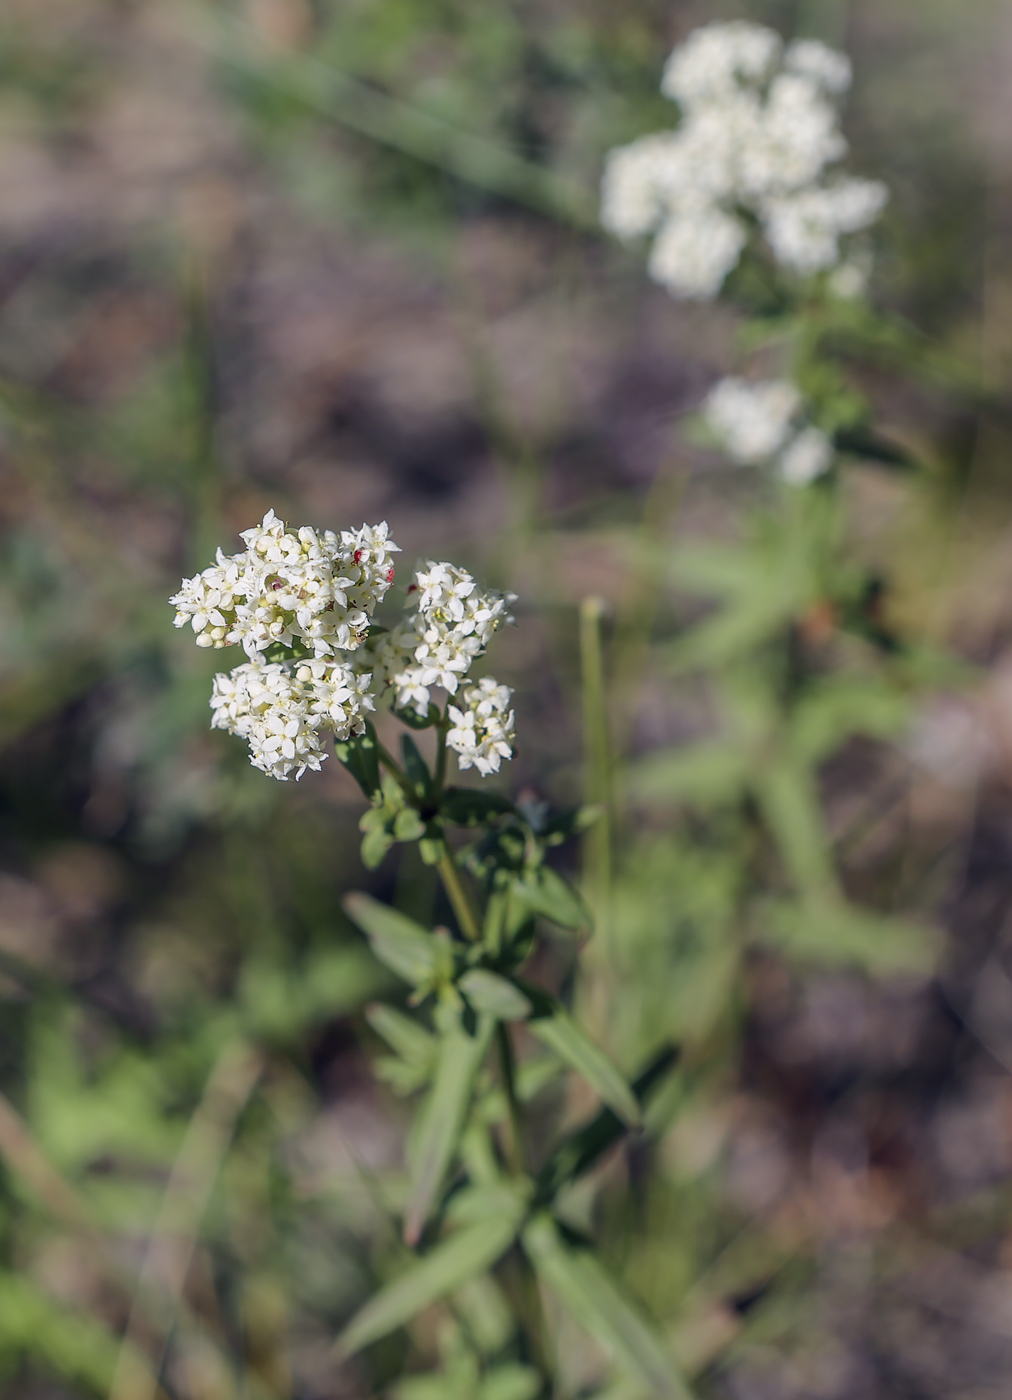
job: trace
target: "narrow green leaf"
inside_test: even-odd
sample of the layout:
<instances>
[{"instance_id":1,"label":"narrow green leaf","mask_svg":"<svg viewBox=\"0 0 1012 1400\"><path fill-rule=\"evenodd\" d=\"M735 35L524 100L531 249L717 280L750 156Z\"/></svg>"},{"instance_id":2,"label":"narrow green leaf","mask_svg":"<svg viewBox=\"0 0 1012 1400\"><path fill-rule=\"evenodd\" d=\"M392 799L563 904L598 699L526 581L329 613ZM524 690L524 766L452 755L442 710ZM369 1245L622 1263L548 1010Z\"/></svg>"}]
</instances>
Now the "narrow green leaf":
<instances>
[{"instance_id":1,"label":"narrow green leaf","mask_svg":"<svg viewBox=\"0 0 1012 1400\"><path fill-rule=\"evenodd\" d=\"M620 1118L609 1108L604 1108L592 1119L562 1142L539 1173L536 1182L536 1198L543 1203L552 1200L561 1188L591 1169L611 1147L623 1137L627 1130ZM655 1087L676 1063L680 1053L677 1047L665 1046L633 1083L632 1088L638 1104L645 1105Z\"/></svg>"},{"instance_id":2,"label":"narrow green leaf","mask_svg":"<svg viewBox=\"0 0 1012 1400\"><path fill-rule=\"evenodd\" d=\"M475 968L466 973L460 980L458 984L476 1010L504 1021L525 1020L533 1009L531 1002L511 981L487 969Z\"/></svg>"},{"instance_id":3,"label":"narrow green leaf","mask_svg":"<svg viewBox=\"0 0 1012 1400\"><path fill-rule=\"evenodd\" d=\"M561 876L551 868L543 865L513 881L511 888L514 900L522 905L530 914L540 914L565 928L588 928L592 922L589 912L576 890Z\"/></svg>"},{"instance_id":4,"label":"narrow green leaf","mask_svg":"<svg viewBox=\"0 0 1012 1400\"><path fill-rule=\"evenodd\" d=\"M826 899L803 901L769 901L764 908L761 928L764 936L789 952L793 957L831 966L855 966L876 975L906 971L924 974L930 972L939 952L941 940L937 929L909 920L886 916L876 911L853 906L841 900Z\"/></svg>"},{"instance_id":5,"label":"narrow green leaf","mask_svg":"<svg viewBox=\"0 0 1012 1400\"><path fill-rule=\"evenodd\" d=\"M392 712L402 723L415 730L430 728L439 722L441 715L439 708L434 704L430 704L425 716L421 716L413 709L393 709Z\"/></svg>"},{"instance_id":6,"label":"narrow green leaf","mask_svg":"<svg viewBox=\"0 0 1012 1400\"><path fill-rule=\"evenodd\" d=\"M431 979L437 964L437 952L433 935L405 915L361 892L345 895L343 906L349 918L366 934L375 955L405 981L417 986Z\"/></svg>"},{"instance_id":7,"label":"narrow green leaf","mask_svg":"<svg viewBox=\"0 0 1012 1400\"><path fill-rule=\"evenodd\" d=\"M405 772L418 798L429 802L432 794L432 777L428 766L410 735L404 733L401 737L401 745Z\"/></svg>"},{"instance_id":8,"label":"narrow green leaf","mask_svg":"<svg viewBox=\"0 0 1012 1400\"><path fill-rule=\"evenodd\" d=\"M652 752L646 759L629 766L626 779L630 793L637 801L670 806L680 802L714 806L740 798L754 767L754 758L747 748L725 739Z\"/></svg>"},{"instance_id":9,"label":"narrow green leaf","mask_svg":"<svg viewBox=\"0 0 1012 1400\"><path fill-rule=\"evenodd\" d=\"M417 1241L458 1146L477 1073L486 1055L494 1023L491 1018L482 1017L474 1034L467 1034L457 1014L442 1032L433 1087L421 1113L411 1155L409 1190L404 1229L405 1239L413 1246Z\"/></svg>"},{"instance_id":10,"label":"narrow green leaf","mask_svg":"<svg viewBox=\"0 0 1012 1400\"><path fill-rule=\"evenodd\" d=\"M543 1213L529 1223L522 1235L524 1248L540 1277L586 1333L600 1341L610 1350L617 1364L642 1379L658 1400L690 1400L691 1392L679 1375L675 1364L653 1327L591 1252L565 1245L552 1218Z\"/></svg>"},{"instance_id":11,"label":"narrow green leaf","mask_svg":"<svg viewBox=\"0 0 1012 1400\"><path fill-rule=\"evenodd\" d=\"M541 1390L542 1384L541 1377L533 1368L517 1364L506 1364L490 1372L483 1381L478 1393L478 1400L534 1400Z\"/></svg>"},{"instance_id":12,"label":"narrow green leaf","mask_svg":"<svg viewBox=\"0 0 1012 1400\"><path fill-rule=\"evenodd\" d=\"M365 733L347 740L335 742L335 751L339 760L348 770L358 783L364 794L371 800L381 792L381 783L376 736L373 726L367 721Z\"/></svg>"},{"instance_id":13,"label":"narrow green leaf","mask_svg":"<svg viewBox=\"0 0 1012 1400\"><path fill-rule=\"evenodd\" d=\"M499 816L516 811L513 804L496 793L452 787L444 792L440 807L441 815L454 825L473 827L484 825Z\"/></svg>"},{"instance_id":14,"label":"narrow green leaf","mask_svg":"<svg viewBox=\"0 0 1012 1400\"><path fill-rule=\"evenodd\" d=\"M437 1047L436 1037L427 1031L412 1018L386 1005L376 1003L367 1008L365 1014L368 1024L392 1049L406 1061L427 1065L434 1061Z\"/></svg>"},{"instance_id":15,"label":"narrow green leaf","mask_svg":"<svg viewBox=\"0 0 1012 1400\"><path fill-rule=\"evenodd\" d=\"M642 1121L639 1106L625 1078L604 1052L584 1034L561 1005L541 993L531 997L542 1014L528 1023L532 1032L552 1051L594 1088L604 1102L630 1127L638 1127ZM549 1015L541 1010L549 1000ZM526 983L523 988L537 994L539 989L528 989Z\"/></svg>"},{"instance_id":16,"label":"narrow green leaf","mask_svg":"<svg viewBox=\"0 0 1012 1400\"><path fill-rule=\"evenodd\" d=\"M460 1288L471 1279L489 1269L507 1249L515 1237L519 1216L504 1214L497 1218L485 1220L461 1230L436 1246L405 1273L384 1288L360 1310L342 1332L336 1343L339 1352L346 1357L403 1325L430 1304Z\"/></svg>"},{"instance_id":17,"label":"narrow green leaf","mask_svg":"<svg viewBox=\"0 0 1012 1400\"><path fill-rule=\"evenodd\" d=\"M755 792L788 873L798 890L808 896L823 897L833 894L837 885L822 808L812 772L784 755L757 774L754 783Z\"/></svg>"},{"instance_id":18,"label":"narrow green leaf","mask_svg":"<svg viewBox=\"0 0 1012 1400\"><path fill-rule=\"evenodd\" d=\"M545 820L543 827L539 833L548 847L558 845L585 832L601 818L605 809L599 804L586 804L579 807L559 813Z\"/></svg>"},{"instance_id":19,"label":"narrow green leaf","mask_svg":"<svg viewBox=\"0 0 1012 1400\"><path fill-rule=\"evenodd\" d=\"M903 447L881 436L868 426L862 425L854 427L838 429L832 437L836 450L889 467L910 471L918 469L917 459Z\"/></svg>"},{"instance_id":20,"label":"narrow green leaf","mask_svg":"<svg viewBox=\"0 0 1012 1400\"><path fill-rule=\"evenodd\" d=\"M402 842L420 841L426 834L426 824L416 810L411 807L405 807L397 813L393 821L393 834L396 840Z\"/></svg>"}]
</instances>

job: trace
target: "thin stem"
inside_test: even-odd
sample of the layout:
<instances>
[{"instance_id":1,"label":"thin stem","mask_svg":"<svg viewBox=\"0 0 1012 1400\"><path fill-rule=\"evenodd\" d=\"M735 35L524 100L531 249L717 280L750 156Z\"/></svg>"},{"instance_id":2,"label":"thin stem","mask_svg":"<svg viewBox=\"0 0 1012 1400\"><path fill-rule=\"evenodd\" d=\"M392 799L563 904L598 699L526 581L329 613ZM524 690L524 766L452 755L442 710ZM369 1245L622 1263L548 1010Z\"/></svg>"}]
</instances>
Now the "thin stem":
<instances>
[{"instance_id":1,"label":"thin stem","mask_svg":"<svg viewBox=\"0 0 1012 1400\"><path fill-rule=\"evenodd\" d=\"M473 942L479 942L481 935L480 919L461 880L452 852L446 847L437 865L437 869L461 930L467 939Z\"/></svg>"},{"instance_id":2,"label":"thin stem","mask_svg":"<svg viewBox=\"0 0 1012 1400\"><path fill-rule=\"evenodd\" d=\"M601 626L604 604L600 598L591 597L582 600L580 607L580 647L583 701L585 776L585 790L589 801L602 807L601 815L584 837L583 852L584 880L599 927L606 933L611 901L612 865L611 761L604 684Z\"/></svg>"},{"instance_id":3,"label":"thin stem","mask_svg":"<svg viewBox=\"0 0 1012 1400\"><path fill-rule=\"evenodd\" d=\"M444 716L437 727L437 749L435 779L435 793L437 802L441 798L445 784L448 752L446 742L446 734L449 727L449 720Z\"/></svg>"},{"instance_id":4,"label":"thin stem","mask_svg":"<svg viewBox=\"0 0 1012 1400\"><path fill-rule=\"evenodd\" d=\"M518 1247L511 1257L515 1266L515 1301L519 1318L526 1336L531 1360L543 1377L545 1395L554 1394L553 1374L547 1342L547 1329L537 1277L525 1253ZM519 1179L526 1175L523 1146L523 1111L516 1090L516 1061L508 1025L500 1021L495 1028L501 1081L507 1109L506 1158L511 1174Z\"/></svg>"},{"instance_id":5,"label":"thin stem","mask_svg":"<svg viewBox=\"0 0 1012 1400\"><path fill-rule=\"evenodd\" d=\"M161 1293L169 1320L179 1312L198 1239L199 1231L239 1118L261 1075L264 1066L260 1054L242 1040L229 1043L218 1057L180 1146L152 1228L138 1278L138 1295L151 1286ZM138 1368L135 1361L143 1333L143 1318L138 1306L131 1309L112 1382L109 1400L155 1400L158 1385L152 1373Z\"/></svg>"},{"instance_id":6,"label":"thin stem","mask_svg":"<svg viewBox=\"0 0 1012 1400\"><path fill-rule=\"evenodd\" d=\"M685 475L676 471L676 461L668 460L659 469L645 499L637 538L635 564L627 594L618 607L615 622L615 647L612 659L613 693L617 711L612 748L616 755L628 752L633 733L637 708L650 656L652 635L663 595L658 583L666 551L665 540L684 493Z\"/></svg>"},{"instance_id":7,"label":"thin stem","mask_svg":"<svg viewBox=\"0 0 1012 1400\"><path fill-rule=\"evenodd\" d=\"M389 771L402 790L410 805L417 807L418 799L402 767L390 752L377 737L375 742L378 758Z\"/></svg>"},{"instance_id":8,"label":"thin stem","mask_svg":"<svg viewBox=\"0 0 1012 1400\"><path fill-rule=\"evenodd\" d=\"M506 1154L508 1164L514 1176L523 1176L526 1170L523 1150L522 1109L517 1095L515 1073L515 1057L508 1025L500 1021L496 1027L496 1038L499 1058L502 1086L507 1108L507 1131Z\"/></svg>"}]
</instances>

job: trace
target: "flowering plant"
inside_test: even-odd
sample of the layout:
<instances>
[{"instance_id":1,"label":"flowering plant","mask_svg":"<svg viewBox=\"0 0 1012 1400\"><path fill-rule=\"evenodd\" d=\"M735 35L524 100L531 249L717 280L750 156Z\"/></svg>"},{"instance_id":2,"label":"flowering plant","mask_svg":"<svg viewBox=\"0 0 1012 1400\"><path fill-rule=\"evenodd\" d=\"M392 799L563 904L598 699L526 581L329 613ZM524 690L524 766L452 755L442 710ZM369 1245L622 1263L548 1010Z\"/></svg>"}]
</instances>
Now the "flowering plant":
<instances>
[{"instance_id":1,"label":"flowering plant","mask_svg":"<svg viewBox=\"0 0 1012 1400\"><path fill-rule=\"evenodd\" d=\"M459 768L495 774L514 751L512 690L488 675L472 683L468 672L506 620L514 596L482 588L458 565L430 562L413 574L403 619L388 631L370 621L395 578L387 524L342 532L290 531L270 510L260 526L244 532L245 551L218 559L173 596L178 627L190 624L199 646L242 645L250 659L213 679L211 725L247 739L252 765L281 781L321 768L327 738L372 805L362 819L364 862L376 867L395 841L417 841L423 861L438 868L455 924L429 929L364 893L347 896L345 910L366 936L377 959L411 988L412 1016L390 1004L371 1008L369 1022L394 1053L379 1068L401 1094L427 1090L410 1135L403 1240L421 1255L361 1309L342 1333L339 1349L349 1355L402 1325L435 1300L453 1296L495 1270L515 1301L517 1327L504 1333L498 1359L481 1379L481 1396L535 1397L552 1387L553 1366L538 1279L585 1325L588 1318L620 1362L656 1394L674 1400L686 1394L673 1359L645 1317L592 1255L578 1245L556 1209L559 1196L626 1133L642 1127L642 1103L675 1058L665 1046L632 1085L550 991L522 976L536 946L539 919L573 930L590 928L590 915L575 888L545 860L548 851L585 829L598 815L589 807L553 814L537 800L515 804L496 793L447 785L447 751L455 752ZM601 1101L596 1116L537 1158L524 1122L528 1103L565 1068L579 1074ZM479 1352L468 1344L466 1329L453 1329L444 1340L448 1366L478 1384ZM381 741L371 718L380 703L405 725L400 762ZM517 1061L513 1034L520 1025L544 1053ZM412 735L427 728L436 732L435 760L427 764ZM453 828L470 829L478 838L461 851L450 838ZM447 692L445 709L431 699L435 687Z\"/></svg>"}]
</instances>

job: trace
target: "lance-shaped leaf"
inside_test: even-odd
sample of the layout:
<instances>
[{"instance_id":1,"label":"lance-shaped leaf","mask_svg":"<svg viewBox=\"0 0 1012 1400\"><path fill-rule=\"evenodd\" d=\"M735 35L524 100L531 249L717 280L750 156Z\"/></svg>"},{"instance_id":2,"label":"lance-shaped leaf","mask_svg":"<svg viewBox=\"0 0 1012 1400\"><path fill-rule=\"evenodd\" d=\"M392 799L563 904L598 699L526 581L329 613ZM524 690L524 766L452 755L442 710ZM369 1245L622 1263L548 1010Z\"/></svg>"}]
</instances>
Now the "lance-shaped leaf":
<instances>
[{"instance_id":1,"label":"lance-shaped leaf","mask_svg":"<svg viewBox=\"0 0 1012 1400\"><path fill-rule=\"evenodd\" d=\"M550 867L542 865L512 882L511 891L515 902L521 905L531 914L539 914L566 928L589 928L592 922L590 914L578 893L566 880Z\"/></svg>"},{"instance_id":2,"label":"lance-shaped leaf","mask_svg":"<svg viewBox=\"0 0 1012 1400\"><path fill-rule=\"evenodd\" d=\"M409 1191L404 1224L404 1237L410 1245L417 1242L459 1144L477 1073L486 1055L494 1024L491 1018L481 1017L473 1035L461 1023L459 1013L453 1012L444 1018L433 1087L423 1107L412 1144Z\"/></svg>"},{"instance_id":3,"label":"lance-shaped leaf","mask_svg":"<svg viewBox=\"0 0 1012 1400\"><path fill-rule=\"evenodd\" d=\"M565 1139L554 1152L538 1174L536 1182L536 1198L541 1202L551 1201L561 1188L591 1169L609 1149L626 1134L626 1126L610 1108L604 1108L592 1119ZM677 1047L665 1046L631 1085L637 1101L641 1106L647 1102L654 1088L677 1061L680 1052Z\"/></svg>"},{"instance_id":4,"label":"lance-shaped leaf","mask_svg":"<svg viewBox=\"0 0 1012 1400\"><path fill-rule=\"evenodd\" d=\"M437 969L439 950L434 936L409 917L361 892L354 892L344 897L343 906L349 918L366 934L374 954L404 980L416 986L432 980Z\"/></svg>"},{"instance_id":5,"label":"lance-shaped leaf","mask_svg":"<svg viewBox=\"0 0 1012 1400\"><path fill-rule=\"evenodd\" d=\"M430 704L425 715L421 716L412 708L399 709L395 708L391 711L400 721L412 729L419 730L429 728L438 723L441 718L441 712L436 705Z\"/></svg>"},{"instance_id":6,"label":"lance-shaped leaf","mask_svg":"<svg viewBox=\"0 0 1012 1400\"><path fill-rule=\"evenodd\" d=\"M504 1021L524 1020L531 1014L533 1007L529 998L510 980L485 968L473 968L460 978L458 985L476 1010Z\"/></svg>"},{"instance_id":7,"label":"lance-shaped leaf","mask_svg":"<svg viewBox=\"0 0 1012 1400\"><path fill-rule=\"evenodd\" d=\"M532 1032L570 1068L583 1078L629 1127L638 1127L641 1123L641 1114L635 1097L626 1079L603 1050L587 1037L557 1000L523 981L521 987L535 1005L534 1018L528 1023Z\"/></svg>"},{"instance_id":8,"label":"lance-shaped leaf","mask_svg":"<svg viewBox=\"0 0 1012 1400\"><path fill-rule=\"evenodd\" d=\"M401 738L403 761L406 775L417 797L426 802L431 800L432 790L432 776L426 763L410 734L404 734Z\"/></svg>"},{"instance_id":9,"label":"lance-shaped leaf","mask_svg":"<svg viewBox=\"0 0 1012 1400\"><path fill-rule=\"evenodd\" d=\"M434 1059L436 1048L436 1038L413 1018L385 1004L375 1003L368 1006L365 1011L366 1020L375 1032L382 1037L391 1048L405 1059L427 1061Z\"/></svg>"},{"instance_id":10,"label":"lance-shaped leaf","mask_svg":"<svg viewBox=\"0 0 1012 1400\"><path fill-rule=\"evenodd\" d=\"M516 1210L467 1226L440 1243L410 1267L408 1271L381 1290L358 1312L338 1338L336 1346L341 1354L348 1355L377 1340L410 1320L427 1306L460 1288L471 1279L489 1269L511 1245L517 1232L523 1202L518 1201Z\"/></svg>"},{"instance_id":11,"label":"lance-shaped leaf","mask_svg":"<svg viewBox=\"0 0 1012 1400\"><path fill-rule=\"evenodd\" d=\"M339 760L348 770L358 783L367 798L371 800L381 792L381 778L379 766L377 742L374 727L367 720L364 734L335 743L335 751Z\"/></svg>"},{"instance_id":12,"label":"lance-shaped leaf","mask_svg":"<svg viewBox=\"0 0 1012 1400\"><path fill-rule=\"evenodd\" d=\"M451 787L444 792L440 805L441 815L452 824L468 827L482 826L500 815L516 812L514 806L505 798L491 792Z\"/></svg>"},{"instance_id":13,"label":"lance-shaped leaf","mask_svg":"<svg viewBox=\"0 0 1012 1400\"><path fill-rule=\"evenodd\" d=\"M618 1365L640 1379L659 1400L690 1400L691 1394L657 1332L592 1252L565 1243L553 1218L544 1213L534 1218L523 1231L523 1246L540 1278L586 1333L602 1342L609 1349Z\"/></svg>"}]
</instances>

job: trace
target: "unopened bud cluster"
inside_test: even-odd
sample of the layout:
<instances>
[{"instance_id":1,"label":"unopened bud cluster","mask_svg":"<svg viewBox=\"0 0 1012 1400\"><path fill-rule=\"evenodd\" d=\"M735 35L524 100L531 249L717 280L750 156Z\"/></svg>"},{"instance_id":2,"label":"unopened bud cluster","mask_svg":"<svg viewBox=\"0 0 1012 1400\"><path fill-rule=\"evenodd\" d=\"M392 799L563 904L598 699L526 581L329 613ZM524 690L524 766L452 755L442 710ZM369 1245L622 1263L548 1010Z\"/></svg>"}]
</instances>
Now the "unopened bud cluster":
<instances>
[{"instance_id":1,"label":"unopened bud cluster","mask_svg":"<svg viewBox=\"0 0 1012 1400\"><path fill-rule=\"evenodd\" d=\"M679 103L683 120L678 130L646 136L609 154L602 186L602 223L622 239L655 233L648 269L652 277L678 296L700 299L715 297L748 243L750 222L758 225L777 263L802 277L834 270L833 288L842 296L861 291L865 274L860 258L843 255L840 240L872 225L886 203L887 191L881 183L826 173L848 151L839 126L836 104L851 82L848 58L815 40L798 40L785 47L774 30L745 21L704 25L670 55L662 80L662 92Z\"/></svg>"},{"instance_id":2,"label":"unopened bud cluster","mask_svg":"<svg viewBox=\"0 0 1012 1400\"><path fill-rule=\"evenodd\" d=\"M269 510L260 526L241 533L247 549L231 557L218 551L215 563L184 583L172 600L177 628L190 623L199 647L243 646L249 661L213 678L211 725L247 739L252 765L280 780L321 768L328 734L341 742L362 734L377 699L388 690L395 706L426 717L435 686L455 696L473 664L508 617L508 607L514 596L481 589L471 575L451 563L429 561L408 586L407 617L390 632L371 626L374 610L393 583L396 546L389 538L387 522L337 534L303 527L293 533ZM510 689L488 677L467 688L448 712L447 744L459 754L461 768L477 767L482 774L498 771L503 758L511 758L514 728ZM277 649L293 653L281 660L273 659Z\"/></svg>"}]
</instances>

